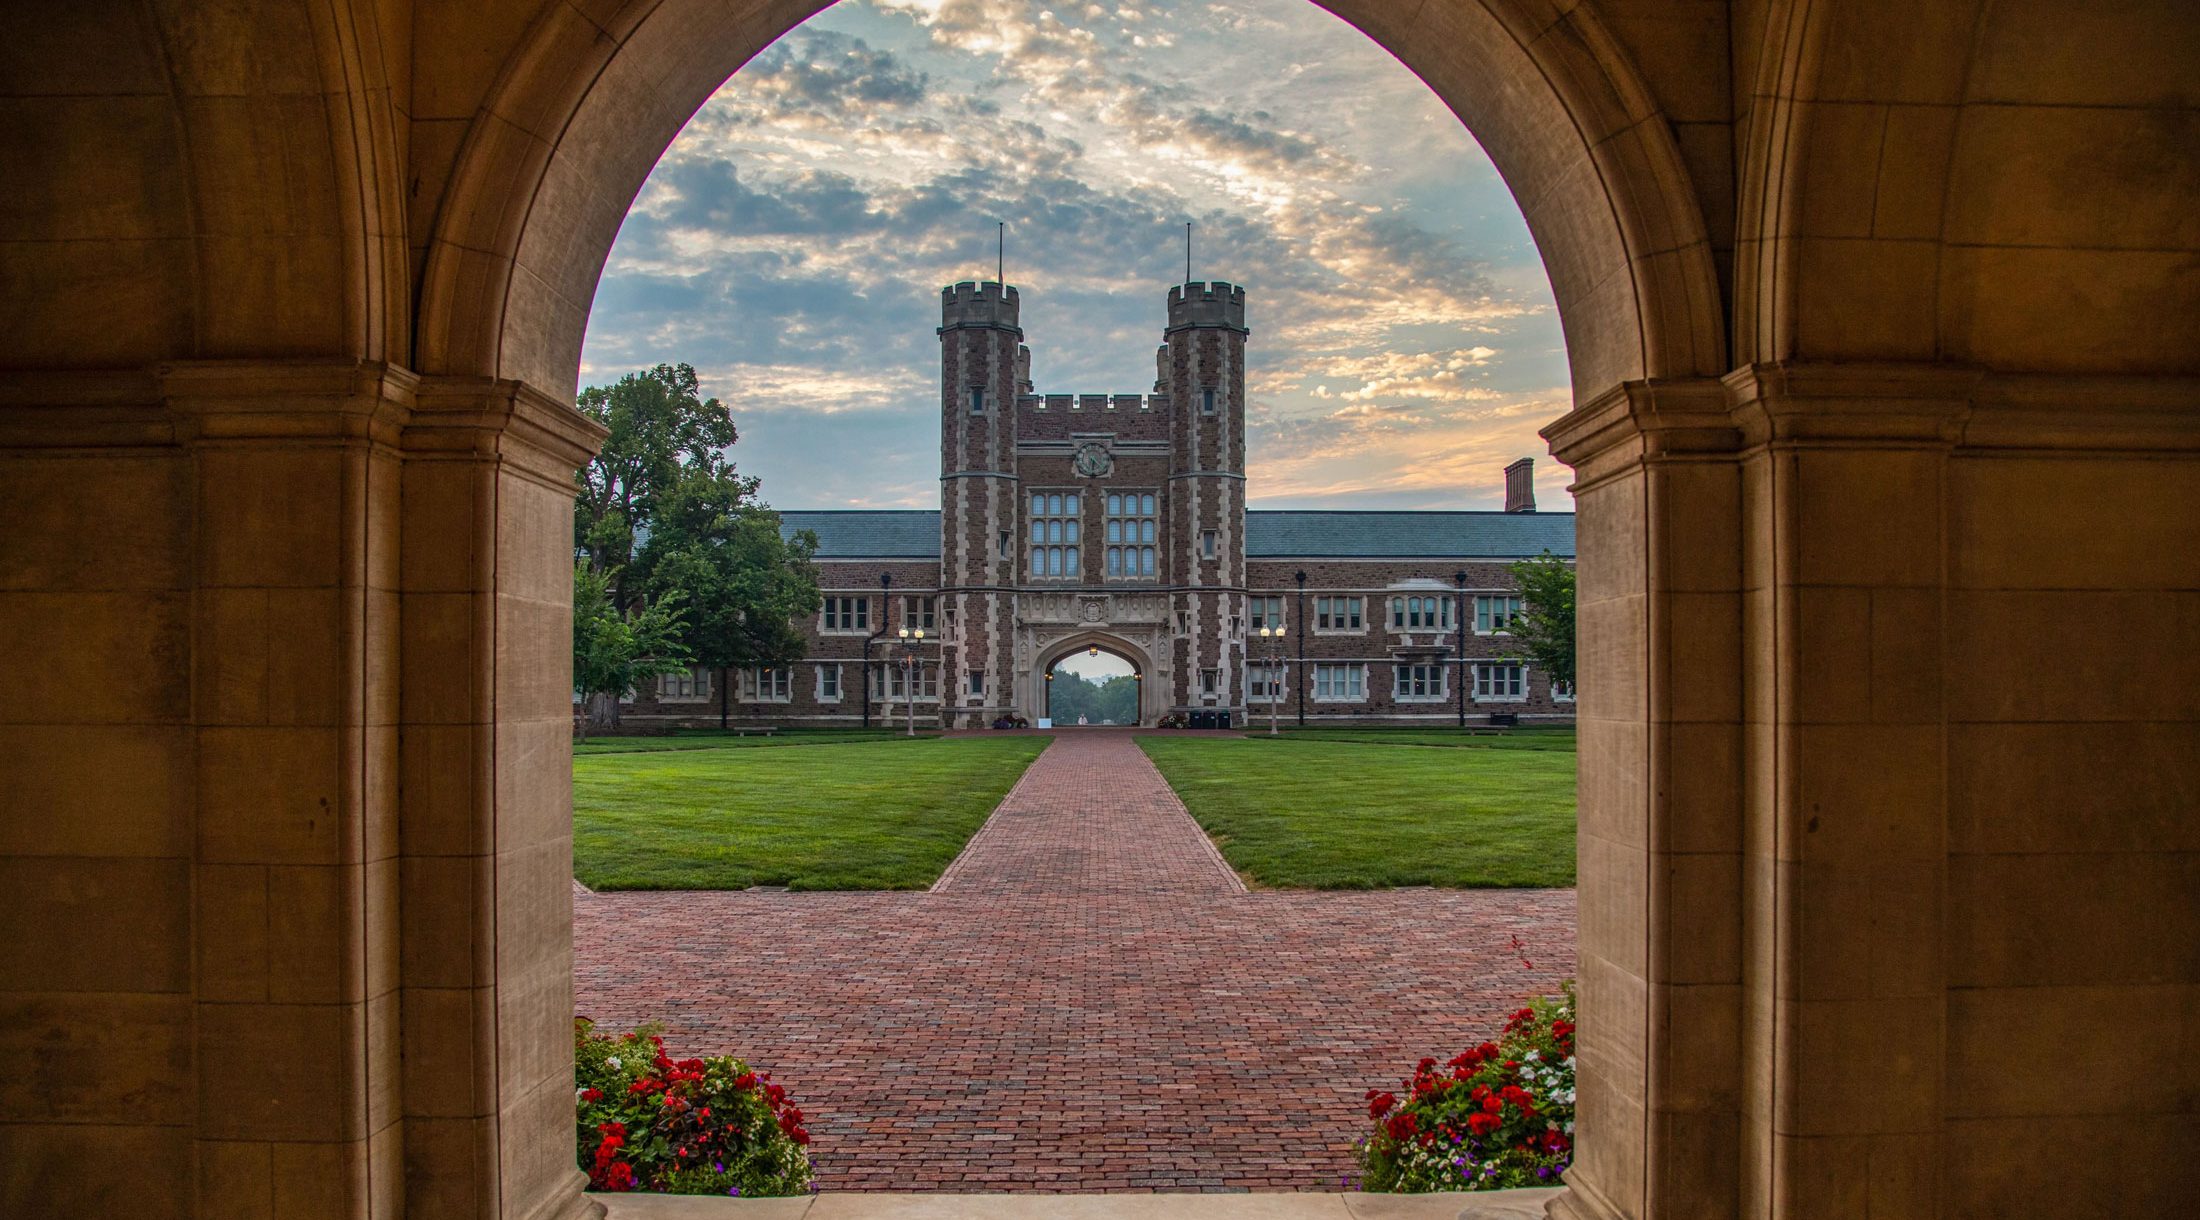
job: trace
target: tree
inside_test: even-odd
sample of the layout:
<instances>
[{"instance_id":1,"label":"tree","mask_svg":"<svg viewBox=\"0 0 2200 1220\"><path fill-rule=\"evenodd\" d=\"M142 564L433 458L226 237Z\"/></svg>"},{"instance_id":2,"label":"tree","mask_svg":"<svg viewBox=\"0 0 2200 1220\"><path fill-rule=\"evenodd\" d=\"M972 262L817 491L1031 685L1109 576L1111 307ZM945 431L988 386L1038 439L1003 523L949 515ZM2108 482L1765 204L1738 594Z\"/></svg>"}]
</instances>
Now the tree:
<instances>
[{"instance_id":1,"label":"tree","mask_svg":"<svg viewBox=\"0 0 2200 1220\"><path fill-rule=\"evenodd\" d=\"M690 469L678 483L658 496L654 523L635 560L635 586L655 599L677 598L686 616L679 638L695 662L715 669L791 663L805 654L807 639L796 623L817 614L822 603L814 563L816 536L805 530L790 539L783 535L780 516L754 497L758 482L722 466Z\"/></svg>"},{"instance_id":2,"label":"tree","mask_svg":"<svg viewBox=\"0 0 2200 1220\"><path fill-rule=\"evenodd\" d=\"M620 697L642 681L687 667L689 655L677 637L684 623L675 595L622 611L611 592L616 574L582 562L575 567L573 604L574 684L584 701L583 740L590 721L617 728Z\"/></svg>"},{"instance_id":3,"label":"tree","mask_svg":"<svg viewBox=\"0 0 2200 1220\"><path fill-rule=\"evenodd\" d=\"M586 549L598 568L615 572L631 561L638 532L651 527L662 499L694 471L710 473L731 469L723 451L737 441L737 431L728 410L716 399L703 399L695 369L682 362L627 375L611 385L588 387L578 395L577 407L611 432L600 452L579 473L575 517L575 548ZM634 591L619 587L621 605L628 604Z\"/></svg>"},{"instance_id":4,"label":"tree","mask_svg":"<svg viewBox=\"0 0 2200 1220\"><path fill-rule=\"evenodd\" d=\"M1576 646L1576 571L1574 565L1547 552L1509 567L1522 595L1522 610L1509 629L1532 662L1550 675L1552 681L1572 685L1575 680Z\"/></svg>"},{"instance_id":5,"label":"tree","mask_svg":"<svg viewBox=\"0 0 2200 1220\"><path fill-rule=\"evenodd\" d=\"M1089 723L1134 724L1138 718L1138 680L1126 673L1103 678L1085 676L1066 669L1056 669L1049 687L1049 715L1057 725L1075 725L1082 714Z\"/></svg>"}]
</instances>

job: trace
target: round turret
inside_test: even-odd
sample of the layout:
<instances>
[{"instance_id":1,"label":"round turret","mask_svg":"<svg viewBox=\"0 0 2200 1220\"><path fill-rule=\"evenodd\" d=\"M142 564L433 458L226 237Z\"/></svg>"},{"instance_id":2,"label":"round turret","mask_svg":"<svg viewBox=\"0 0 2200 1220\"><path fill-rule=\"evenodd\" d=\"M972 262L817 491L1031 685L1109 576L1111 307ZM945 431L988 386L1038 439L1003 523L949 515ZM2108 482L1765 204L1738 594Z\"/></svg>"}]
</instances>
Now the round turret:
<instances>
[{"instance_id":1,"label":"round turret","mask_svg":"<svg viewBox=\"0 0 2200 1220\"><path fill-rule=\"evenodd\" d=\"M1245 290L1220 280L1208 283L1193 282L1171 287L1168 296L1168 329L1217 327L1245 331Z\"/></svg>"},{"instance_id":2,"label":"round turret","mask_svg":"<svg viewBox=\"0 0 2200 1220\"><path fill-rule=\"evenodd\" d=\"M942 290L942 330L961 328L992 328L1020 330L1018 293L1016 288L996 282L966 282L950 285Z\"/></svg>"}]
</instances>

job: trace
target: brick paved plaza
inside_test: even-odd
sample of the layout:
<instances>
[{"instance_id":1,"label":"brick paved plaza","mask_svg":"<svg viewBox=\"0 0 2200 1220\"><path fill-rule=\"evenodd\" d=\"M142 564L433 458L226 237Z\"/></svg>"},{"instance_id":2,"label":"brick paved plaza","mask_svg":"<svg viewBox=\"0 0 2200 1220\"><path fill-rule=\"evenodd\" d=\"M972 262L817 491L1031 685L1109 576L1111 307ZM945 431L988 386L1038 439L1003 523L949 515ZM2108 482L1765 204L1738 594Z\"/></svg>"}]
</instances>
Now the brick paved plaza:
<instances>
[{"instance_id":1,"label":"brick paved plaza","mask_svg":"<svg viewBox=\"0 0 2200 1220\"><path fill-rule=\"evenodd\" d=\"M1065 732L1038 760L931 893L690 892L576 895L577 1010L615 1028L660 1020L676 1054L736 1053L777 1074L809 1113L820 1186L827 1190L1127 1190L1336 1189L1352 1168L1352 1141L1365 1129L1363 1090L1394 1085L1416 1059L1482 1040L1525 995L1553 990L1574 969L1575 901L1571 891L1246 892L1125 731Z\"/></svg>"}]
</instances>

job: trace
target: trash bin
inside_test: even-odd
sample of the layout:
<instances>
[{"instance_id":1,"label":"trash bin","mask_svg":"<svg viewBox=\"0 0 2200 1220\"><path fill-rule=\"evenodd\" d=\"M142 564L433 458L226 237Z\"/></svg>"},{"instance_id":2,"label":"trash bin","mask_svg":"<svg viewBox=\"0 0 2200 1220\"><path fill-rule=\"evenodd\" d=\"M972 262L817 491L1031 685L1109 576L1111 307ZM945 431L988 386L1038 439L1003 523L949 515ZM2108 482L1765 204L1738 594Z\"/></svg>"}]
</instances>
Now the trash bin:
<instances>
[{"instance_id":1,"label":"trash bin","mask_svg":"<svg viewBox=\"0 0 2200 1220\"><path fill-rule=\"evenodd\" d=\"M1226 730L1232 728L1232 712L1227 709L1217 711L1214 715L1215 723L1213 727Z\"/></svg>"},{"instance_id":2,"label":"trash bin","mask_svg":"<svg viewBox=\"0 0 2200 1220\"><path fill-rule=\"evenodd\" d=\"M1207 730L1215 727L1214 721L1215 717L1213 712L1204 710L1195 710L1191 717L1191 727L1196 730Z\"/></svg>"}]
</instances>

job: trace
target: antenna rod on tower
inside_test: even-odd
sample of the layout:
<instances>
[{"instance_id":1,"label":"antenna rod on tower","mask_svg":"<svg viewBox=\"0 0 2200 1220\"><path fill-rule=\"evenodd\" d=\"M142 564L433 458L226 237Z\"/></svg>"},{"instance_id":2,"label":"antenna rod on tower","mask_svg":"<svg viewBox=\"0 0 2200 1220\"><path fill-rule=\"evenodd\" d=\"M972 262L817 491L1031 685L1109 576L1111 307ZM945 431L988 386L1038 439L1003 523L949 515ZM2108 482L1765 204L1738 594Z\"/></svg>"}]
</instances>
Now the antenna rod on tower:
<instances>
[{"instance_id":1,"label":"antenna rod on tower","mask_svg":"<svg viewBox=\"0 0 2200 1220\"><path fill-rule=\"evenodd\" d=\"M1005 288L1005 221L997 222L997 279Z\"/></svg>"},{"instance_id":2,"label":"antenna rod on tower","mask_svg":"<svg viewBox=\"0 0 2200 1220\"><path fill-rule=\"evenodd\" d=\"M1192 222L1186 221L1186 241L1185 245L1186 261L1186 272L1185 281L1188 286L1192 281Z\"/></svg>"}]
</instances>

